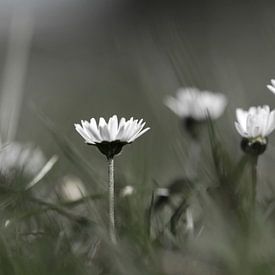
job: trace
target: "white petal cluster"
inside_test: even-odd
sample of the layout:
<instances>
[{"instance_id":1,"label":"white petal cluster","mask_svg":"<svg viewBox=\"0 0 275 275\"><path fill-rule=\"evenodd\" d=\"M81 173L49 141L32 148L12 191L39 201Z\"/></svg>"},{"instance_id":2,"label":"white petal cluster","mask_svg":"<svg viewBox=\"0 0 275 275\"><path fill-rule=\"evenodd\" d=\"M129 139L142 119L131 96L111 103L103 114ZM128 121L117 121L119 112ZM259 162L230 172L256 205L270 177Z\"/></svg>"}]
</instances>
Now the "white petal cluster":
<instances>
[{"instance_id":1,"label":"white petal cluster","mask_svg":"<svg viewBox=\"0 0 275 275\"><path fill-rule=\"evenodd\" d=\"M127 120L123 117L118 121L117 115L113 115L107 123L104 118L100 117L98 125L94 118L91 118L90 122L81 120L81 124L75 124L75 128L78 133L85 139L86 143L91 144L97 144L105 141L106 142L121 141L119 142L131 143L150 129L151 128L147 128L143 129L145 125L145 122L143 122L143 119L139 120L131 118Z\"/></svg>"},{"instance_id":2,"label":"white petal cluster","mask_svg":"<svg viewBox=\"0 0 275 275\"><path fill-rule=\"evenodd\" d=\"M271 84L267 85L267 87L271 92L275 94L275 79L271 79Z\"/></svg>"},{"instance_id":3,"label":"white petal cluster","mask_svg":"<svg viewBox=\"0 0 275 275\"><path fill-rule=\"evenodd\" d=\"M241 109L236 109L236 115L237 121L235 122L235 126L240 135L245 138L251 139L260 138L264 138L268 136L275 128L275 110L270 111L269 106L265 106L261 107L262 106L256 107L250 107L248 111Z\"/></svg>"},{"instance_id":4,"label":"white petal cluster","mask_svg":"<svg viewBox=\"0 0 275 275\"><path fill-rule=\"evenodd\" d=\"M165 101L165 105L168 107L181 118L188 118L186 117L192 118L196 120L205 120L209 113L210 119L216 119L220 117L223 113L227 104L227 100L225 95L211 92L207 91L201 91L196 88L192 87L188 87L186 88L182 88L177 91L176 97L168 96Z\"/></svg>"}]
</instances>

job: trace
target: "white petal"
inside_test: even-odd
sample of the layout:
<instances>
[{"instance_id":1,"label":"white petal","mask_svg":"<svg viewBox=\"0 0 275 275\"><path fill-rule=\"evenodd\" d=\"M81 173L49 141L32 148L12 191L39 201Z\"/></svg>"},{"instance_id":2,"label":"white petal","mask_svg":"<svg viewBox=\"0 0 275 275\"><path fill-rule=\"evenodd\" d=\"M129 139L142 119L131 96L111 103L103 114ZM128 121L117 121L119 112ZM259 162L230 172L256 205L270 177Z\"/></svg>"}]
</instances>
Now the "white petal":
<instances>
[{"instance_id":1,"label":"white petal","mask_svg":"<svg viewBox=\"0 0 275 275\"><path fill-rule=\"evenodd\" d=\"M114 141L117 135L118 129L118 120L116 115L112 116L109 120L108 125L108 129L110 137L111 140Z\"/></svg>"},{"instance_id":2,"label":"white petal","mask_svg":"<svg viewBox=\"0 0 275 275\"><path fill-rule=\"evenodd\" d=\"M119 127L121 127L125 124L126 120L123 116L120 120L119 125Z\"/></svg>"},{"instance_id":3,"label":"white petal","mask_svg":"<svg viewBox=\"0 0 275 275\"><path fill-rule=\"evenodd\" d=\"M254 130L255 120L255 116L251 115L248 115L247 120L247 133L249 137L254 137Z\"/></svg>"},{"instance_id":4,"label":"white petal","mask_svg":"<svg viewBox=\"0 0 275 275\"><path fill-rule=\"evenodd\" d=\"M131 125L131 127L129 127L129 131L128 129L126 136L127 134L127 140L131 139L139 130L138 124L136 119Z\"/></svg>"},{"instance_id":5,"label":"white petal","mask_svg":"<svg viewBox=\"0 0 275 275\"><path fill-rule=\"evenodd\" d=\"M129 142L130 144L132 142L145 133L149 130L150 130L150 127L146 128L138 133L138 134L130 139Z\"/></svg>"},{"instance_id":6,"label":"white petal","mask_svg":"<svg viewBox=\"0 0 275 275\"><path fill-rule=\"evenodd\" d=\"M122 137L124 133L125 128L127 125L127 123L125 121L125 119L121 122L120 123L117 135L116 136L116 140L121 140Z\"/></svg>"},{"instance_id":7,"label":"white petal","mask_svg":"<svg viewBox=\"0 0 275 275\"><path fill-rule=\"evenodd\" d=\"M75 124L75 128L78 133L84 138L86 142L88 142L92 144L94 144L94 141L90 139L90 138L87 134L83 129L80 124Z\"/></svg>"},{"instance_id":8,"label":"white petal","mask_svg":"<svg viewBox=\"0 0 275 275\"><path fill-rule=\"evenodd\" d=\"M235 122L235 127L239 134L243 137L248 137L248 135L247 134L238 122Z\"/></svg>"},{"instance_id":9,"label":"white petal","mask_svg":"<svg viewBox=\"0 0 275 275\"><path fill-rule=\"evenodd\" d=\"M107 124L104 126L99 128L101 137L102 139L102 141L111 141L111 139L110 134L108 129Z\"/></svg>"},{"instance_id":10,"label":"white petal","mask_svg":"<svg viewBox=\"0 0 275 275\"><path fill-rule=\"evenodd\" d=\"M99 122L99 126L97 127L101 128L106 126L106 122L104 118L100 117Z\"/></svg>"},{"instance_id":11,"label":"white petal","mask_svg":"<svg viewBox=\"0 0 275 275\"><path fill-rule=\"evenodd\" d=\"M138 125L141 125L143 123L143 119L141 119L138 123Z\"/></svg>"},{"instance_id":12,"label":"white petal","mask_svg":"<svg viewBox=\"0 0 275 275\"><path fill-rule=\"evenodd\" d=\"M118 139L122 141L128 142L129 136L129 134L127 134L131 131L133 124L133 117L131 117L130 120L126 121L123 131L120 131L117 136L117 140Z\"/></svg>"},{"instance_id":13,"label":"white petal","mask_svg":"<svg viewBox=\"0 0 275 275\"><path fill-rule=\"evenodd\" d=\"M108 129L108 125L105 120L104 118L100 117L99 121L99 125L98 128L101 138L102 141L111 141L110 136L109 130Z\"/></svg>"},{"instance_id":14,"label":"white petal","mask_svg":"<svg viewBox=\"0 0 275 275\"><path fill-rule=\"evenodd\" d=\"M263 106L262 113L262 122L263 126L262 135L263 137L267 136L267 135L272 132L269 132L269 127L270 129L269 125L270 117L272 120L273 114L271 116L270 107L268 105L264 105L266 106Z\"/></svg>"},{"instance_id":15,"label":"white petal","mask_svg":"<svg viewBox=\"0 0 275 275\"><path fill-rule=\"evenodd\" d=\"M101 136L97 126L96 120L93 117L90 121L90 130L93 134L94 138L95 136L96 142L100 142L101 140Z\"/></svg>"},{"instance_id":16,"label":"white petal","mask_svg":"<svg viewBox=\"0 0 275 275\"><path fill-rule=\"evenodd\" d=\"M275 87L271 85L267 85L267 87L271 92L275 94Z\"/></svg>"},{"instance_id":17,"label":"white petal","mask_svg":"<svg viewBox=\"0 0 275 275\"><path fill-rule=\"evenodd\" d=\"M248 113L249 115L253 115L257 112L257 108L253 106L249 108Z\"/></svg>"},{"instance_id":18,"label":"white petal","mask_svg":"<svg viewBox=\"0 0 275 275\"><path fill-rule=\"evenodd\" d=\"M82 127L85 132L89 137L89 139L93 141L94 142L96 142L96 138L94 137L93 133L90 129L90 123L87 121L83 121L82 119L81 124L82 122Z\"/></svg>"},{"instance_id":19,"label":"white petal","mask_svg":"<svg viewBox=\"0 0 275 275\"><path fill-rule=\"evenodd\" d=\"M119 140L123 141L128 142L129 138L129 132L132 130L133 126L131 122L129 121L127 121L125 125L124 129L119 138Z\"/></svg>"},{"instance_id":20,"label":"white petal","mask_svg":"<svg viewBox=\"0 0 275 275\"><path fill-rule=\"evenodd\" d=\"M238 122L243 130L246 131L246 125L248 112L243 110L239 108L237 109L236 110L236 117Z\"/></svg>"},{"instance_id":21,"label":"white petal","mask_svg":"<svg viewBox=\"0 0 275 275\"><path fill-rule=\"evenodd\" d=\"M268 124L266 128L265 136L268 136L275 128L275 110L273 110L270 114L268 120Z\"/></svg>"}]
</instances>

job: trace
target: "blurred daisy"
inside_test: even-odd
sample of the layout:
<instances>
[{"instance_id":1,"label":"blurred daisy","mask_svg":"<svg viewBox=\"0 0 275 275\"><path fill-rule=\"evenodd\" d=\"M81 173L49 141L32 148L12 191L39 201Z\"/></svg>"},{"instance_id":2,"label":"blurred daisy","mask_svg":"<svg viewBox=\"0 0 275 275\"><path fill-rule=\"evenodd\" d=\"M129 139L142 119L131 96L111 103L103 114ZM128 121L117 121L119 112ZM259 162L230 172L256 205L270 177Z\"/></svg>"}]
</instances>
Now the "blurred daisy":
<instances>
[{"instance_id":1,"label":"blurred daisy","mask_svg":"<svg viewBox=\"0 0 275 275\"><path fill-rule=\"evenodd\" d=\"M161 197L169 197L170 193L169 189L167 188L157 188L155 192L155 195Z\"/></svg>"},{"instance_id":2,"label":"blurred daisy","mask_svg":"<svg viewBox=\"0 0 275 275\"><path fill-rule=\"evenodd\" d=\"M266 105L262 107L261 106L257 107L250 107L248 111L243 110L238 108L236 111L236 115L237 121L235 122L235 126L239 134L243 137L242 144L242 148L245 152L259 154L264 152L266 148L267 142L267 137L272 133L275 128L275 110L270 111L270 107Z\"/></svg>"},{"instance_id":3,"label":"blurred daisy","mask_svg":"<svg viewBox=\"0 0 275 275\"><path fill-rule=\"evenodd\" d=\"M97 146L100 151L108 158L112 158L119 153L124 145L131 143L150 129L151 128L147 128L143 129L145 125L144 119L139 120L131 118L128 120L121 118L119 122L116 114L109 119L108 123L101 117L98 124L94 118L91 118L90 122L81 120L81 124L75 124L75 128L78 133L82 136L87 144L93 145Z\"/></svg>"},{"instance_id":4,"label":"blurred daisy","mask_svg":"<svg viewBox=\"0 0 275 275\"><path fill-rule=\"evenodd\" d=\"M85 187L80 179L76 177L72 176L66 176L65 178L64 176L62 183L60 187L60 191L61 195L64 200L73 202L82 199L87 193Z\"/></svg>"},{"instance_id":5,"label":"blurred daisy","mask_svg":"<svg viewBox=\"0 0 275 275\"><path fill-rule=\"evenodd\" d=\"M135 191L134 187L130 185L125 186L123 189L122 189L120 193L121 197L125 197L133 195Z\"/></svg>"},{"instance_id":6,"label":"blurred daisy","mask_svg":"<svg viewBox=\"0 0 275 275\"><path fill-rule=\"evenodd\" d=\"M192 87L188 87L186 88L182 88L177 91L176 97L168 96L165 100L165 105L181 118L184 119L192 119L196 121L201 121L206 120L208 115L209 115L211 119L216 119L220 117L223 113L227 104L227 98L222 94L214 93L207 91L200 91L199 89Z\"/></svg>"},{"instance_id":7,"label":"blurred daisy","mask_svg":"<svg viewBox=\"0 0 275 275\"><path fill-rule=\"evenodd\" d=\"M271 84L268 84L267 87L271 92L275 94L275 79L271 79Z\"/></svg>"},{"instance_id":8,"label":"blurred daisy","mask_svg":"<svg viewBox=\"0 0 275 275\"><path fill-rule=\"evenodd\" d=\"M42 152L39 148L14 142L8 144L4 147L0 149L0 173L6 176L10 176L14 173L21 173L27 177L32 177L36 175L42 168L46 164L46 160Z\"/></svg>"}]
</instances>

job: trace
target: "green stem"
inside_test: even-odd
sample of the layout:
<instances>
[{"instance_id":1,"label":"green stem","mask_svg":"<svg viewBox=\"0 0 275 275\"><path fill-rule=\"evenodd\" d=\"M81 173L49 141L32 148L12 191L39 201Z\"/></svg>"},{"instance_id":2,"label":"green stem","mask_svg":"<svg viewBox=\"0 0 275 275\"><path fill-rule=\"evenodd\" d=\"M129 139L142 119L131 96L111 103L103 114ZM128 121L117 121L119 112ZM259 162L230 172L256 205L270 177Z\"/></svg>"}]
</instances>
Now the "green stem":
<instances>
[{"instance_id":1,"label":"green stem","mask_svg":"<svg viewBox=\"0 0 275 275\"><path fill-rule=\"evenodd\" d=\"M251 158L251 216L253 217L255 215L256 197L257 179L257 167L258 157L256 156Z\"/></svg>"},{"instance_id":2,"label":"green stem","mask_svg":"<svg viewBox=\"0 0 275 275\"><path fill-rule=\"evenodd\" d=\"M115 218L115 201L114 182L114 160L113 158L109 158L108 161L108 179L109 199L109 233L111 241L115 244L117 242L116 237Z\"/></svg>"},{"instance_id":3,"label":"green stem","mask_svg":"<svg viewBox=\"0 0 275 275\"><path fill-rule=\"evenodd\" d=\"M247 193L249 194L249 198L247 212L247 217L244 229L244 233L242 247L240 251L241 252L240 259L241 257L241 262L240 262L242 270L242 274L250 274L251 268L250 270L252 260L250 251L251 249L250 247L253 240L255 219L256 207L256 199L257 191L256 193L257 183L257 166L258 156L253 155L251 156L250 154L249 159L251 178L251 183L248 187L249 189Z\"/></svg>"}]
</instances>

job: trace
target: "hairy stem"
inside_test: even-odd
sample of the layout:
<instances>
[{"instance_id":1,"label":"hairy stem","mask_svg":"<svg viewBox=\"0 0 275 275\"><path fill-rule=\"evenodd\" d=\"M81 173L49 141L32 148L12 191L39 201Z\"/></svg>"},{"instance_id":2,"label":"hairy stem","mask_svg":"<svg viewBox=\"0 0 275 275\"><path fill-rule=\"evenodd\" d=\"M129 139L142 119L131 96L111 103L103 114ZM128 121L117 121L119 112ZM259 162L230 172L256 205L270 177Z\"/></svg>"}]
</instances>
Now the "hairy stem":
<instances>
[{"instance_id":1,"label":"hairy stem","mask_svg":"<svg viewBox=\"0 0 275 275\"><path fill-rule=\"evenodd\" d=\"M257 179L257 165L258 157L254 157L252 158L251 159L251 189L252 187L251 194L251 216L254 216L255 212L256 201L256 197Z\"/></svg>"},{"instance_id":2,"label":"hairy stem","mask_svg":"<svg viewBox=\"0 0 275 275\"><path fill-rule=\"evenodd\" d=\"M108 179L109 199L109 233L111 241L115 244L117 240L116 239L115 217L115 203L114 184L114 160L115 159L112 158L108 159Z\"/></svg>"}]
</instances>

